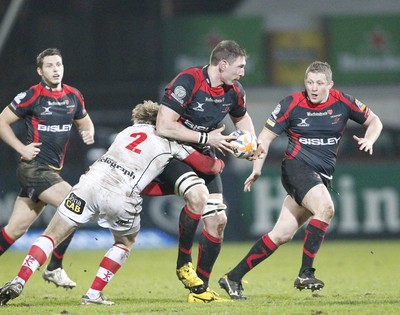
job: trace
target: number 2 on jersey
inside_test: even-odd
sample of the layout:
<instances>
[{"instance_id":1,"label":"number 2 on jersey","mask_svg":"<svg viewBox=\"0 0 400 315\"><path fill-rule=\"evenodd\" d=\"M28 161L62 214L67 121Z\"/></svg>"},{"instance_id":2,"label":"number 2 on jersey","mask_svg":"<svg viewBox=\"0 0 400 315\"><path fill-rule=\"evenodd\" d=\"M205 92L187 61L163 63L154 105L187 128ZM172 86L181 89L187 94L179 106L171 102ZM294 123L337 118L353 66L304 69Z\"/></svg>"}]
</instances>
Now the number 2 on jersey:
<instances>
[{"instance_id":1,"label":"number 2 on jersey","mask_svg":"<svg viewBox=\"0 0 400 315\"><path fill-rule=\"evenodd\" d=\"M130 143L130 144L126 146L127 149L139 154L141 153L141 150L137 148L137 146L146 140L147 136L148 135L142 132L137 132L139 133L132 133L130 136L135 139Z\"/></svg>"}]
</instances>

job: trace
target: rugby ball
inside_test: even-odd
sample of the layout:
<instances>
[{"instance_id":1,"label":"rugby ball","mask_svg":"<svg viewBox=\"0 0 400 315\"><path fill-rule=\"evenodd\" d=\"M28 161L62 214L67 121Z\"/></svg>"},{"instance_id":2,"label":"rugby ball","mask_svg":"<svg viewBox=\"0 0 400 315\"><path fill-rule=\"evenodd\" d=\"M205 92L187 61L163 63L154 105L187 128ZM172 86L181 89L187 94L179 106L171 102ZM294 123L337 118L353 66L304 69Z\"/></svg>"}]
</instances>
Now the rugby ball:
<instances>
[{"instance_id":1,"label":"rugby ball","mask_svg":"<svg viewBox=\"0 0 400 315\"><path fill-rule=\"evenodd\" d=\"M245 159L249 157L256 152L257 148L257 141L255 137L249 132L245 130L237 130L230 133L231 136L235 136L238 138L229 142L234 146L233 151L233 155L237 158L241 159Z\"/></svg>"}]
</instances>

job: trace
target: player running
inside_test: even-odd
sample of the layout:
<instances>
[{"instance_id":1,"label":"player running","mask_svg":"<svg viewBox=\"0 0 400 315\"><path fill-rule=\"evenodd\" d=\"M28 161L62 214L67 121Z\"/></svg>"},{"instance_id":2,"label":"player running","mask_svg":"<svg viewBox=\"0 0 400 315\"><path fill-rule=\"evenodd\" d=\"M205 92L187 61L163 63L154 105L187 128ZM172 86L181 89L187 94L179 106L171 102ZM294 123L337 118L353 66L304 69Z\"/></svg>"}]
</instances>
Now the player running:
<instances>
[{"instance_id":1,"label":"player running","mask_svg":"<svg viewBox=\"0 0 400 315\"><path fill-rule=\"evenodd\" d=\"M94 126L85 108L84 100L81 94L77 89L62 83L64 68L61 52L55 48L49 48L37 55L37 72L43 81L28 90L17 95L9 106L4 109L0 115L0 138L22 156L18 166L17 175L21 190L16 200L12 214L7 224L0 230L0 256L17 240L26 233L29 228L41 214L47 204L57 208L69 192L72 186L60 176L73 123L76 125L84 143L89 145L94 143ZM77 284L69 278L62 266L62 260L66 250L72 238L72 233L69 238L65 239L54 251L49 264L43 273L43 278L47 281L66 288L74 288ZM27 130L27 137L24 144L16 136L11 126L19 120L23 120Z\"/></svg>"},{"instance_id":2,"label":"player running","mask_svg":"<svg viewBox=\"0 0 400 315\"><path fill-rule=\"evenodd\" d=\"M142 210L142 199L139 194L164 168L173 157L183 161L206 175L216 174L222 171L224 164L222 160L203 155L189 147L156 135L155 125L159 104L148 101L133 108L132 115L133 125L120 132L106 153L95 162L81 178L61 204L43 234L34 243L30 249L16 277L0 289L0 305L4 305L11 299L18 297L32 274L45 263L53 248L79 227L92 220L97 220L98 225L111 231L115 242L100 262L100 266L93 282L86 294L82 298L82 304L94 304L111 305L115 302L107 301L102 292L104 288L116 273L128 257L140 228L140 214Z\"/></svg>"},{"instance_id":3,"label":"player running","mask_svg":"<svg viewBox=\"0 0 400 315\"><path fill-rule=\"evenodd\" d=\"M168 85L162 98L160 112L157 119L157 131L160 135L173 139L191 144L204 154L215 156L215 150L232 152L229 141L236 137L223 135L224 126L219 125L228 114L236 129L243 129L255 134L251 117L247 111L245 91L239 81L244 76L247 56L245 50L232 40L224 40L216 45L210 55L210 63L202 67L193 67L180 72ZM178 278L189 291L188 302L213 302L222 300L215 291L209 288L209 281L213 267L220 252L224 236L224 230L227 223L226 207L224 203L222 182L220 174L209 176L199 175L206 183L210 195L187 195L182 188L181 182L188 186L190 182L185 179L193 172L189 167L178 161L172 161L159 177L160 190L163 194L174 193L184 198L186 203L181 211L179 219L179 242L176 272ZM192 263L192 250L195 234L201 219L205 225L199 239L197 265L195 269ZM251 159L257 158L263 153L263 149L260 145L258 150Z\"/></svg>"},{"instance_id":4,"label":"player running","mask_svg":"<svg viewBox=\"0 0 400 315\"><path fill-rule=\"evenodd\" d=\"M362 151L373 154L373 145L378 138L382 129L382 124L378 116L358 99L333 89L332 72L328 63L315 61L305 71L305 91L288 96L279 103L268 119L258 138L265 147L267 153L272 142L282 133L287 133L289 140L282 164L282 183L288 195L284 199L280 215L272 231L262 236L253 246L248 253L235 267L219 280L220 286L234 299L245 299L241 280L246 273L273 254L279 246L291 240L298 229L312 217L305 230L302 261L299 273L294 283L294 287L300 290L305 289L318 290L324 288L324 282L315 277L313 263L334 214L334 205L328 190L331 186L332 176L335 169L338 147L347 123L349 119L366 127L365 137L352 136ZM250 191L251 185L260 177L265 158L254 161L252 174L244 182L244 191Z\"/></svg>"}]
</instances>

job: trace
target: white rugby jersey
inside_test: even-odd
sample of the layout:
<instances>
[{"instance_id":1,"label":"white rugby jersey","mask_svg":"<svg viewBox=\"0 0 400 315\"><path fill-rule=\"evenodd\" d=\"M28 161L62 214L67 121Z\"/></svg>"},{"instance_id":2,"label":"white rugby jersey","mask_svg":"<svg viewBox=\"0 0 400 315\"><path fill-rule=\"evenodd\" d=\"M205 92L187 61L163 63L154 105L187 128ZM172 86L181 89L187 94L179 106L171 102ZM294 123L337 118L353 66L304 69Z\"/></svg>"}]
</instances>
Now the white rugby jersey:
<instances>
[{"instance_id":1,"label":"white rugby jersey","mask_svg":"<svg viewBox=\"0 0 400 315\"><path fill-rule=\"evenodd\" d=\"M162 172L172 157L182 160L188 157L195 150L191 147L160 137L155 134L155 126L144 124L136 124L125 129L119 133L106 153L93 164L85 175L86 179L93 179L98 184L109 190L128 197L138 194L156 177Z\"/></svg>"}]
</instances>

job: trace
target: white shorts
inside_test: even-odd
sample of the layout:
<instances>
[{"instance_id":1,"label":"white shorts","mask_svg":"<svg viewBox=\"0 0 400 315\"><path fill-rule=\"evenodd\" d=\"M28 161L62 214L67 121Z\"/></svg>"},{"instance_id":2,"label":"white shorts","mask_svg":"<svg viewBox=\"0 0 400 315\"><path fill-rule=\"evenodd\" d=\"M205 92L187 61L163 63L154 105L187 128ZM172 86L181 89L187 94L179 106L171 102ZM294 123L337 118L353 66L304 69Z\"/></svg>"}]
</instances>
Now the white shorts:
<instances>
[{"instance_id":1,"label":"white shorts","mask_svg":"<svg viewBox=\"0 0 400 315\"><path fill-rule=\"evenodd\" d=\"M63 216L75 222L78 227L90 221L97 221L98 225L116 232L119 236L128 235L138 232L140 229L140 215L142 199L139 195L128 197L120 193L110 191L90 180L84 175L80 179L79 183L73 187L71 191L58 208L59 213Z\"/></svg>"}]
</instances>

